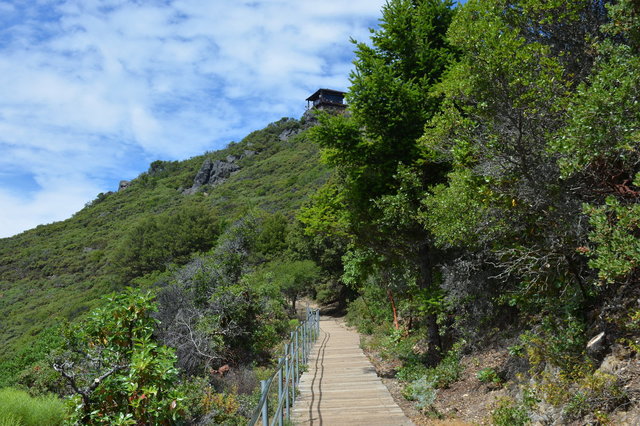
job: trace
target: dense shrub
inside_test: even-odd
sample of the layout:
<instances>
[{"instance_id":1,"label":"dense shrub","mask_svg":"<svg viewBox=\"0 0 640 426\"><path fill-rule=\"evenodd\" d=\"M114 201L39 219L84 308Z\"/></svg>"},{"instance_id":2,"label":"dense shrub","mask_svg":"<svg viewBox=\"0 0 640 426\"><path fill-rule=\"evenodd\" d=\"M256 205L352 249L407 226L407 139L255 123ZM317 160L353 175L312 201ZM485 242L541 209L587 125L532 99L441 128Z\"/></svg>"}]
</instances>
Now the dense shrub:
<instances>
[{"instance_id":1,"label":"dense shrub","mask_svg":"<svg viewBox=\"0 0 640 426\"><path fill-rule=\"evenodd\" d=\"M125 278L129 279L156 270L164 270L169 263L185 263L193 252L206 251L214 245L221 228L218 220L211 209L196 203L182 205L179 210L166 212L160 215L153 215L145 216L135 223L125 235L114 255L114 261Z\"/></svg>"},{"instance_id":2,"label":"dense shrub","mask_svg":"<svg viewBox=\"0 0 640 426\"><path fill-rule=\"evenodd\" d=\"M429 369L421 364L411 363L403 366L398 373L398 378L406 383L403 394L408 400L417 401L417 407L423 410L429 409L435 400L437 389L447 388L457 380L463 369L460 364L461 352L464 342L462 341L455 344L438 365Z\"/></svg>"},{"instance_id":3,"label":"dense shrub","mask_svg":"<svg viewBox=\"0 0 640 426\"><path fill-rule=\"evenodd\" d=\"M179 367L189 375L202 373L211 368L218 368L225 363L242 364L268 357L269 351L281 338L288 329L285 306L277 287L261 287L238 280L250 265L247 260L251 253L240 242L228 245L234 247L234 253L225 253L218 257L218 247L212 256L198 257L177 271L166 286L158 293L159 311L156 316L161 322L157 332L160 339L166 344L176 349Z\"/></svg>"},{"instance_id":4,"label":"dense shrub","mask_svg":"<svg viewBox=\"0 0 640 426\"><path fill-rule=\"evenodd\" d=\"M504 398L499 400L491 415L492 423L498 426L523 426L531 423L527 409L522 405L509 398Z\"/></svg>"}]
</instances>

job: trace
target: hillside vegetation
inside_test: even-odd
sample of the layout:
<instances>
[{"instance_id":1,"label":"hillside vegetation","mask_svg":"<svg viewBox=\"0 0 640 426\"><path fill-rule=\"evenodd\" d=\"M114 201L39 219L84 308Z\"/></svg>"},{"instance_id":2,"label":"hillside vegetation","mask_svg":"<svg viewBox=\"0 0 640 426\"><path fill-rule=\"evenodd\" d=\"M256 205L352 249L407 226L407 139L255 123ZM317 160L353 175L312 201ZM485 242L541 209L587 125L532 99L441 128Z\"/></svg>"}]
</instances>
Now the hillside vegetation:
<instances>
[{"instance_id":1,"label":"hillside vegetation","mask_svg":"<svg viewBox=\"0 0 640 426\"><path fill-rule=\"evenodd\" d=\"M291 119L284 119L250 135L238 143L232 143L228 148L179 162L154 162L148 171L132 181L126 189L115 193L99 194L96 199L68 220L38 227L14 237L0 240L0 315L3 319L0 329L0 358L7 360L23 348L28 348L40 333L66 320L74 320L101 303L100 297L131 284L146 286L152 284L157 277L141 279L146 274L168 271L188 262L194 253L210 251L224 230L249 213L269 215L280 213L285 224L291 221L294 212L314 190L328 178L328 168L319 163L317 147L307 139L299 121ZM205 159L224 160L230 155L238 157L239 170L214 188L206 185L193 195L186 195L182 192L193 185L194 178Z\"/></svg>"},{"instance_id":2,"label":"hillside vegetation","mask_svg":"<svg viewBox=\"0 0 640 426\"><path fill-rule=\"evenodd\" d=\"M366 42L356 42L347 114L317 113L317 121L281 120L223 150L181 162L155 162L125 190L100 196L68 221L43 226L0 242L0 311L2 315L0 385L28 388L32 396L50 393L70 397L70 420L87 423L159 423L244 424L256 401L258 379L268 375L276 349L294 324L296 302L304 293L347 312L347 319L368 337L368 348L383 362L422 417L452 417L501 425L548 424L608 424L640 416L640 292L638 268L640 257L640 11L637 1L470 0L456 7L451 0L389 0L383 8L380 26ZM224 182L204 183L205 170L232 171ZM464 400L468 396L484 407L480 417L465 414ZM31 398L9 388L15 398Z\"/></svg>"}]
</instances>

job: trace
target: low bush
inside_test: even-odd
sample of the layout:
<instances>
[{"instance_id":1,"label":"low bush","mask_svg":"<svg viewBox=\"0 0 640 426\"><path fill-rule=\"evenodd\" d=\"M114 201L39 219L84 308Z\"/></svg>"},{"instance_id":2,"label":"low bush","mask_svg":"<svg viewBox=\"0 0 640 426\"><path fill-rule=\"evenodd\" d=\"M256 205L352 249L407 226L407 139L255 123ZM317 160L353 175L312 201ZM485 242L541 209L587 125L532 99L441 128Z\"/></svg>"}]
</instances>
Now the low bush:
<instances>
[{"instance_id":1,"label":"low bush","mask_svg":"<svg viewBox=\"0 0 640 426\"><path fill-rule=\"evenodd\" d=\"M514 400L510 398L501 398L498 402L491 415L492 424L499 426L523 426L529 424L530 422L528 411L524 405L518 403Z\"/></svg>"},{"instance_id":2,"label":"low bush","mask_svg":"<svg viewBox=\"0 0 640 426\"><path fill-rule=\"evenodd\" d=\"M416 407L421 410L429 409L435 401L437 391L434 387L434 383L430 381L426 375L425 375L407 385L403 391L403 395L407 400L416 401Z\"/></svg>"},{"instance_id":3,"label":"low bush","mask_svg":"<svg viewBox=\"0 0 640 426\"><path fill-rule=\"evenodd\" d=\"M416 405L419 409L424 410L429 409L435 400L437 389L446 388L457 380L462 370L460 363L461 351L464 341L457 342L436 367L428 368L420 364L408 364L400 369L397 376L399 379L408 383L403 391L403 395L407 400L417 401Z\"/></svg>"},{"instance_id":4,"label":"low bush","mask_svg":"<svg viewBox=\"0 0 640 426\"><path fill-rule=\"evenodd\" d=\"M422 364L408 364L403 366L397 371L396 378L399 380L407 383L415 381L422 377L427 375L430 369Z\"/></svg>"},{"instance_id":5,"label":"low bush","mask_svg":"<svg viewBox=\"0 0 640 426\"><path fill-rule=\"evenodd\" d=\"M480 370L476 375L479 381L486 384L500 384L502 380L496 371L492 368L488 367Z\"/></svg>"}]
</instances>

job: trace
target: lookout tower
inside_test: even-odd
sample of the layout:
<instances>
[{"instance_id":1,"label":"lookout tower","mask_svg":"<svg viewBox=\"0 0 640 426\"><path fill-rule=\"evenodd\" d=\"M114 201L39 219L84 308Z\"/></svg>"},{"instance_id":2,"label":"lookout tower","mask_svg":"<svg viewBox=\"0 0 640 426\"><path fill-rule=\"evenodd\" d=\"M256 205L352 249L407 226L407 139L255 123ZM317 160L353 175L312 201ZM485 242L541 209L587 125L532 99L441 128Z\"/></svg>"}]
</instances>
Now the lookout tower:
<instances>
[{"instance_id":1,"label":"lookout tower","mask_svg":"<svg viewBox=\"0 0 640 426\"><path fill-rule=\"evenodd\" d=\"M306 99L308 103L306 108L338 110L344 110L347 106L344 102L344 97L346 93L340 91L328 89L320 89Z\"/></svg>"}]
</instances>

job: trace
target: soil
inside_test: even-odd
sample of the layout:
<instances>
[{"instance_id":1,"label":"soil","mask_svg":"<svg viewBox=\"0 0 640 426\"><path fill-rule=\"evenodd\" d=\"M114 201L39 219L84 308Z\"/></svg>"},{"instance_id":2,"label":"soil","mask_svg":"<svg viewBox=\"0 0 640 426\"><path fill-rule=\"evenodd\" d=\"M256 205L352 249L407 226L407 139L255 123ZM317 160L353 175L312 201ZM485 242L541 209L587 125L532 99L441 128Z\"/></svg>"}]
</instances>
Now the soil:
<instances>
[{"instance_id":1,"label":"soil","mask_svg":"<svg viewBox=\"0 0 640 426\"><path fill-rule=\"evenodd\" d=\"M422 412L415 407L413 402L406 400L402 395L402 383L393 377L400 366L400 361L382 359L378 353L367 349L364 350L396 402L410 419L418 426L445 425L491 425L491 413L499 399L508 396L508 385L482 383L477 377L477 373L484 368L491 368L503 372L508 365L509 356L506 348L496 347L485 349L463 357L460 362L463 367L460 379L446 389L439 389L437 395L433 411L428 413ZM631 356L626 353L618 353L615 349L607 361L602 364L601 368L604 372L617 375L628 398L625 404L607 416L610 424L628 426L640 424L640 361L637 356ZM594 417L588 414L585 418L571 423L573 425L598 424ZM366 341L367 337L362 335L362 340Z\"/></svg>"}]
</instances>

